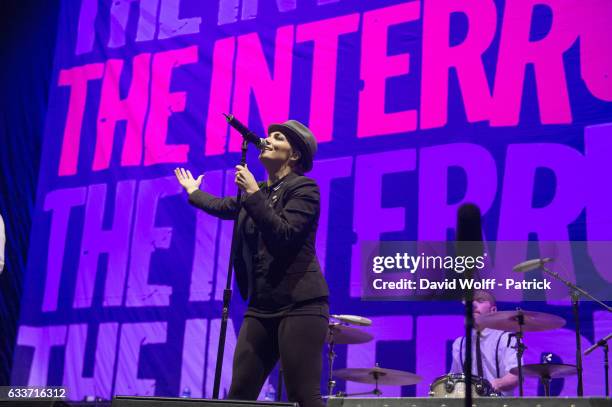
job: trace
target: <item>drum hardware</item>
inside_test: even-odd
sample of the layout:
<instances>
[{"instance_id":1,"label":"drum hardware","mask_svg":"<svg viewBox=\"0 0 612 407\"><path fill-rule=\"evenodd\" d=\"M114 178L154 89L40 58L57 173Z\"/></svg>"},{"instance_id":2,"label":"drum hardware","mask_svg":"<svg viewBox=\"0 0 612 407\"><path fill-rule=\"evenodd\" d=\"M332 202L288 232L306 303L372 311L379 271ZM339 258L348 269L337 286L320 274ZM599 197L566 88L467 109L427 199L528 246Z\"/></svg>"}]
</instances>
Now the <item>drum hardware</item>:
<instances>
[{"instance_id":1,"label":"drum hardware","mask_svg":"<svg viewBox=\"0 0 612 407\"><path fill-rule=\"evenodd\" d=\"M523 332L536 332L557 329L564 326L567 322L561 317L546 313L518 309L514 311L499 311L479 316L476 320L476 323L479 328L487 328L512 332L517 332L519 329L519 315L522 315L522 328Z\"/></svg>"},{"instance_id":2,"label":"drum hardware","mask_svg":"<svg viewBox=\"0 0 612 407\"><path fill-rule=\"evenodd\" d=\"M398 370L381 368L377 362L374 368L348 368L337 370L333 372L336 376L344 380L375 385L375 387L372 391L359 393L348 394L340 392L336 395L339 397L345 397L372 394L379 396L383 394L378 385L411 385L419 383L422 379L420 376L410 372Z\"/></svg>"},{"instance_id":3,"label":"drum hardware","mask_svg":"<svg viewBox=\"0 0 612 407\"><path fill-rule=\"evenodd\" d=\"M350 397L366 395L374 395L378 397L382 396L382 391L378 390L380 389L375 388L374 390L366 392L352 393L348 394L348 393L342 391L338 391L335 395L324 396L325 399L332 397Z\"/></svg>"},{"instance_id":4,"label":"drum hardware","mask_svg":"<svg viewBox=\"0 0 612 407\"><path fill-rule=\"evenodd\" d=\"M449 398L464 398L466 392L467 378L464 373L459 373L455 374L449 374L438 377L434 381L430 386L429 397ZM473 394L478 397L496 397L500 395L495 392L489 381L479 376L472 375L471 382L473 390Z\"/></svg>"},{"instance_id":5,"label":"drum hardware","mask_svg":"<svg viewBox=\"0 0 612 407\"><path fill-rule=\"evenodd\" d=\"M335 341L334 340L334 335L335 327L331 323L329 327L328 338L327 336L328 342L328 370L329 368L328 377L328 395L332 395L333 391L335 387L336 383L333 379L333 367L334 361L337 355L334 350Z\"/></svg>"},{"instance_id":6,"label":"drum hardware","mask_svg":"<svg viewBox=\"0 0 612 407\"><path fill-rule=\"evenodd\" d=\"M524 394L523 381L522 356L526 347L523 341L523 334L527 331L533 332L550 330L559 328L565 325L566 321L562 318L554 315L540 312L531 311L527 311L517 308L516 311L500 311L484 315L478 317L476 322L478 327L483 328L488 328L513 332L508 339L508 346L512 337L516 337L516 345L512 347L516 349L519 381L519 392L521 398Z\"/></svg>"},{"instance_id":7,"label":"drum hardware","mask_svg":"<svg viewBox=\"0 0 612 407\"><path fill-rule=\"evenodd\" d=\"M364 317L353 315L335 314L337 315L331 315L331 317L341 322L348 324L362 326L371 326L372 320Z\"/></svg>"},{"instance_id":8,"label":"drum hardware","mask_svg":"<svg viewBox=\"0 0 612 407\"><path fill-rule=\"evenodd\" d=\"M518 316L518 320L519 332L513 334L516 338L516 344L514 348L516 349L518 371L519 385L519 392L520 398L524 396L523 380L522 359L523 354L526 347L522 341L523 337L524 315L521 309L517 307ZM510 341L512 335L510 335L507 341Z\"/></svg>"},{"instance_id":9,"label":"drum hardware","mask_svg":"<svg viewBox=\"0 0 612 407\"><path fill-rule=\"evenodd\" d=\"M373 336L369 333L362 330L335 322L329 324L328 334L326 340L327 343L342 344L357 344L366 343L372 340Z\"/></svg>"},{"instance_id":10,"label":"drum hardware","mask_svg":"<svg viewBox=\"0 0 612 407\"><path fill-rule=\"evenodd\" d=\"M333 366L336 355L333 347L337 344L357 344L369 342L373 339L372 335L359 329L348 326L349 323L365 326L371 324L371 320L362 317L351 315L332 315L332 317L342 322L330 322L328 328L328 334L326 338L328 345L328 395L332 395L336 383L333 378Z\"/></svg>"},{"instance_id":11,"label":"drum hardware","mask_svg":"<svg viewBox=\"0 0 612 407\"><path fill-rule=\"evenodd\" d=\"M592 352L598 347L602 347L604 354L604 368L605 396L609 398L609 364L608 353L609 349L607 341L612 338L612 332L602 339L598 341L584 352L585 357Z\"/></svg>"},{"instance_id":12,"label":"drum hardware","mask_svg":"<svg viewBox=\"0 0 612 407\"><path fill-rule=\"evenodd\" d=\"M575 365L547 363L542 363L540 364L529 364L522 366L523 374L525 376L534 377L538 377L541 381L544 387L545 397L550 397L550 383L553 378L559 378L577 375L577 369ZM516 366L509 371L513 374L517 374L519 371Z\"/></svg>"},{"instance_id":13,"label":"drum hardware","mask_svg":"<svg viewBox=\"0 0 612 407\"><path fill-rule=\"evenodd\" d=\"M542 271L560 281L568 288L571 299L575 323L576 351L576 365L578 378L577 391L578 398L583 396L583 388L581 343L579 309L579 301L581 296L588 298L596 302L609 312L612 312L612 307L595 298L585 290L560 276L558 272L553 271L547 268L545 264L555 259L549 258L544 258L542 259L534 259L523 262L514 267L512 271L519 272L525 272L537 269L541 269Z\"/></svg>"}]
</instances>

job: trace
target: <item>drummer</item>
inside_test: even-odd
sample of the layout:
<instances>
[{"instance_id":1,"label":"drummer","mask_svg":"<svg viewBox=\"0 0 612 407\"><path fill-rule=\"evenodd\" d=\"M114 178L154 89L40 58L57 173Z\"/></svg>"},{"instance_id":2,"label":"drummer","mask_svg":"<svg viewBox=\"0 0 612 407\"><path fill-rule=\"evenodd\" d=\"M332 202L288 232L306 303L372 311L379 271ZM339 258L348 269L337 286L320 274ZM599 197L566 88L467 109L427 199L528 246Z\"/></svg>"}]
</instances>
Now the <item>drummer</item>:
<instances>
[{"instance_id":1,"label":"drummer","mask_svg":"<svg viewBox=\"0 0 612 407\"><path fill-rule=\"evenodd\" d=\"M475 328L472 339L473 352L472 373L489 381L496 392L506 395L512 395L515 388L518 384L518 376L509 373L510 369L517 366L516 350L511 347L516 343L514 339L508 344L509 332L485 328ZM474 290L473 313L475 319L483 315L496 312L497 310L495 297L489 292L482 290ZM454 341L452 349L452 363L450 373L462 373L465 360L465 337L459 337ZM479 353L477 345L481 348Z\"/></svg>"}]
</instances>

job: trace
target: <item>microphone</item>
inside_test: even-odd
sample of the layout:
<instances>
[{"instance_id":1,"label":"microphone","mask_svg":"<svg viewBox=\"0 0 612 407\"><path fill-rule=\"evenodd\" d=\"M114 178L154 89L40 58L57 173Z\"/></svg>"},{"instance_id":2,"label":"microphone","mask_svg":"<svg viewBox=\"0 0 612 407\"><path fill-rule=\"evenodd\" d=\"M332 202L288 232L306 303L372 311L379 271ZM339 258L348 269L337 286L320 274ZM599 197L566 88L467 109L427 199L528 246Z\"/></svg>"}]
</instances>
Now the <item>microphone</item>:
<instances>
[{"instance_id":1,"label":"microphone","mask_svg":"<svg viewBox=\"0 0 612 407\"><path fill-rule=\"evenodd\" d=\"M229 125L231 126L241 134L244 139L253 144L260 150L264 150L268 144L265 139L260 138L232 115L223 113Z\"/></svg>"},{"instance_id":2,"label":"microphone","mask_svg":"<svg viewBox=\"0 0 612 407\"><path fill-rule=\"evenodd\" d=\"M367 318L354 315L331 315L331 317L343 322L355 325L364 326L369 326L372 324L372 320Z\"/></svg>"},{"instance_id":3,"label":"microphone","mask_svg":"<svg viewBox=\"0 0 612 407\"><path fill-rule=\"evenodd\" d=\"M458 210L456 233L456 254L462 256L482 256L484 252L483 236L482 231L482 222L480 208L474 204L468 203L460 206Z\"/></svg>"},{"instance_id":4,"label":"microphone","mask_svg":"<svg viewBox=\"0 0 612 407\"><path fill-rule=\"evenodd\" d=\"M545 264L549 262L553 261L553 258L547 257L548 258L534 259L525 261L513 267L513 272L525 272L540 268Z\"/></svg>"}]
</instances>

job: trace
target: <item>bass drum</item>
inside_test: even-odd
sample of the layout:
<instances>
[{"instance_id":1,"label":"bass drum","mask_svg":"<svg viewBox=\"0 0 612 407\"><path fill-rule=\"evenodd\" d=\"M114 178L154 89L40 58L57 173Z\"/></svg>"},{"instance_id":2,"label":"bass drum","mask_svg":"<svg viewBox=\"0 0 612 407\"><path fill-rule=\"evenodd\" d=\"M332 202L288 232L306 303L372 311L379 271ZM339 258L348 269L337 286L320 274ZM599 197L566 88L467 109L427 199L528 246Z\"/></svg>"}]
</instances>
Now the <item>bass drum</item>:
<instances>
[{"instance_id":1,"label":"bass drum","mask_svg":"<svg viewBox=\"0 0 612 407\"><path fill-rule=\"evenodd\" d=\"M466 376L462 373L457 374L448 374L437 378L430 386L429 397L449 398L465 398L466 386ZM472 393L473 397L495 397L500 395L494 391L489 381L483 378L472 375Z\"/></svg>"}]
</instances>

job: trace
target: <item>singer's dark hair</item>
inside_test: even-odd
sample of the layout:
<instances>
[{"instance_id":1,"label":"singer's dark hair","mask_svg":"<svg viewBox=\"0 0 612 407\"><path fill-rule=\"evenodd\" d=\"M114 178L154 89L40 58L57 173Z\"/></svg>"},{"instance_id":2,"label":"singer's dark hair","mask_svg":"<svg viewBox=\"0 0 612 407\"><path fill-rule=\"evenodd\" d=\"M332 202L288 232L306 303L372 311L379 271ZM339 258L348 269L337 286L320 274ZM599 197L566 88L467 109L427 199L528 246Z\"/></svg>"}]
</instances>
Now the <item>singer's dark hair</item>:
<instances>
[{"instance_id":1,"label":"singer's dark hair","mask_svg":"<svg viewBox=\"0 0 612 407\"><path fill-rule=\"evenodd\" d=\"M299 161L292 165L292 171L299 175L304 175L305 173L303 166L300 161Z\"/></svg>"},{"instance_id":2,"label":"singer's dark hair","mask_svg":"<svg viewBox=\"0 0 612 407\"><path fill-rule=\"evenodd\" d=\"M304 167L302 163L303 155L303 154L298 147L299 146L294 145L294 144L290 138L286 138L289 143L293 151L298 153L300 154L300 158L296 161L294 162L290 165L293 172L299 175L304 175L306 171L305 172Z\"/></svg>"}]
</instances>

